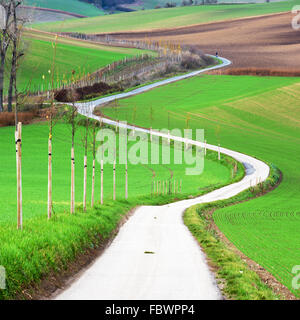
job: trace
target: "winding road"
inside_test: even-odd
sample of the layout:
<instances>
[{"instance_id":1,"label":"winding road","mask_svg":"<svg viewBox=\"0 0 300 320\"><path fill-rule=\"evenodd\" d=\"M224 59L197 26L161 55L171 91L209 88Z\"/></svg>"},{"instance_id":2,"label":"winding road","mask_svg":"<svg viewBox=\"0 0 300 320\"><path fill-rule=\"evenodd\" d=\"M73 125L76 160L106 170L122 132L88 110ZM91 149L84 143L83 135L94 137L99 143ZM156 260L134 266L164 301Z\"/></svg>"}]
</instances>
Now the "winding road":
<instances>
[{"instance_id":1,"label":"winding road","mask_svg":"<svg viewBox=\"0 0 300 320\"><path fill-rule=\"evenodd\" d=\"M217 286L216 281L206 262L206 258L200 247L183 222L182 218L184 211L192 205L230 198L258 183L266 180L269 175L269 167L263 162L244 154L224 148L220 148L221 153L225 154L244 164L246 171L246 175L241 181L224 187L197 198L185 200L162 206L142 206L137 209L129 220L125 223L112 243L96 261L79 275L67 289L57 292L56 299L65 300L89 299L114 300L161 300L210 300L223 299ZM230 61L221 57L222 63L216 66L165 80L128 92L86 103L80 103L76 105L80 113L88 117L100 119L92 113L95 107L113 100L127 97L150 90L156 87L197 75L205 71L219 68L229 65ZM205 147L203 143L174 136L171 139ZM207 149L218 151L218 146L206 144ZM112 120L103 118L104 122L115 125L119 123ZM167 135L153 130L152 135L167 137ZM150 132L149 130L136 127L136 131ZM129 129L134 127L128 125Z\"/></svg>"}]
</instances>

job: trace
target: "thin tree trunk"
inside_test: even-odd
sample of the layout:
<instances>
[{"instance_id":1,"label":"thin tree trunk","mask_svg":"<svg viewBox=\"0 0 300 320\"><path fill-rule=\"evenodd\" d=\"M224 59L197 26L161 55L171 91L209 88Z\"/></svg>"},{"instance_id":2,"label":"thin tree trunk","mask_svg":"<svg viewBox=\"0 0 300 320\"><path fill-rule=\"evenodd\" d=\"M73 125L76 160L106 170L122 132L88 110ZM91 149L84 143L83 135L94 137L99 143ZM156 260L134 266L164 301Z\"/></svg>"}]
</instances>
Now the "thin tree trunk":
<instances>
[{"instance_id":1,"label":"thin tree trunk","mask_svg":"<svg viewBox=\"0 0 300 320\"><path fill-rule=\"evenodd\" d=\"M94 207L94 203L95 185L95 164L96 146L96 125L95 123L93 130L93 164L92 181L92 197L91 204L92 208Z\"/></svg>"},{"instance_id":2,"label":"thin tree trunk","mask_svg":"<svg viewBox=\"0 0 300 320\"><path fill-rule=\"evenodd\" d=\"M93 159L93 164L92 179L92 193L91 206L93 209L94 205L94 197L95 181L95 159Z\"/></svg>"},{"instance_id":3,"label":"thin tree trunk","mask_svg":"<svg viewBox=\"0 0 300 320\"><path fill-rule=\"evenodd\" d=\"M128 197L128 165L126 161L125 170L125 198L127 201Z\"/></svg>"},{"instance_id":4,"label":"thin tree trunk","mask_svg":"<svg viewBox=\"0 0 300 320\"><path fill-rule=\"evenodd\" d=\"M16 155L16 168L17 184L17 201L18 203L19 195L18 187L19 179L19 169L18 162L19 156L18 149L19 145L18 128L18 124L15 129L15 139ZM19 208L17 208L17 212L19 212Z\"/></svg>"},{"instance_id":5,"label":"thin tree trunk","mask_svg":"<svg viewBox=\"0 0 300 320\"><path fill-rule=\"evenodd\" d=\"M7 53L7 52L11 39L9 32L10 32L10 19L12 12L12 7L11 3L4 3L6 2L2 3L6 10L6 18L5 16L6 23L5 27L0 31L0 80L0 111L1 113L4 109L4 83L5 61ZM13 8L16 8L16 4L14 2Z\"/></svg>"},{"instance_id":6,"label":"thin tree trunk","mask_svg":"<svg viewBox=\"0 0 300 320\"><path fill-rule=\"evenodd\" d=\"M88 138L88 133L89 121L87 118L86 123L86 128L85 143L85 147L84 164L84 186L83 203L83 210L86 211L87 205L87 150L88 146L87 142Z\"/></svg>"},{"instance_id":7,"label":"thin tree trunk","mask_svg":"<svg viewBox=\"0 0 300 320\"><path fill-rule=\"evenodd\" d=\"M16 79L14 81L15 100L15 120L16 126L17 128L18 118L18 93Z\"/></svg>"},{"instance_id":8,"label":"thin tree trunk","mask_svg":"<svg viewBox=\"0 0 300 320\"><path fill-rule=\"evenodd\" d=\"M4 77L4 73L5 57L2 53L1 55L0 70L0 112L3 112L4 110Z\"/></svg>"},{"instance_id":9,"label":"thin tree trunk","mask_svg":"<svg viewBox=\"0 0 300 320\"><path fill-rule=\"evenodd\" d=\"M13 45L12 59L11 66L11 70L9 87L8 94L8 112L12 112L13 93L14 83L16 80L17 59L17 45L18 37L17 32L18 34L17 25L16 5L14 1L13 4L13 12L14 26Z\"/></svg>"},{"instance_id":10,"label":"thin tree trunk","mask_svg":"<svg viewBox=\"0 0 300 320\"><path fill-rule=\"evenodd\" d=\"M74 146L72 146L71 153L71 213L72 215L75 211L75 178L74 174L75 168L74 149Z\"/></svg>"},{"instance_id":11,"label":"thin tree trunk","mask_svg":"<svg viewBox=\"0 0 300 320\"><path fill-rule=\"evenodd\" d=\"M101 201L101 205L103 205L103 190L104 192L103 187L103 180L104 176L103 178L104 171L104 167L103 160L101 160L101 195L100 197Z\"/></svg>"},{"instance_id":12,"label":"thin tree trunk","mask_svg":"<svg viewBox=\"0 0 300 320\"><path fill-rule=\"evenodd\" d=\"M86 211L87 207L86 203L87 201L87 155L85 155L84 158L84 186L83 203L83 210Z\"/></svg>"},{"instance_id":13,"label":"thin tree trunk","mask_svg":"<svg viewBox=\"0 0 300 320\"><path fill-rule=\"evenodd\" d=\"M48 219L51 219L52 215L52 140L50 135L48 145Z\"/></svg>"},{"instance_id":14,"label":"thin tree trunk","mask_svg":"<svg viewBox=\"0 0 300 320\"><path fill-rule=\"evenodd\" d=\"M14 62L16 53L14 48L13 53L12 63L11 70L9 84L8 92L7 105L7 110L8 112L12 112L13 96L14 83L15 79L14 75L16 71L16 67Z\"/></svg>"},{"instance_id":15,"label":"thin tree trunk","mask_svg":"<svg viewBox=\"0 0 300 320\"><path fill-rule=\"evenodd\" d=\"M75 135L75 108L73 104L72 115L72 124L72 140L71 159L71 214L75 213L75 155L74 151Z\"/></svg>"},{"instance_id":16,"label":"thin tree trunk","mask_svg":"<svg viewBox=\"0 0 300 320\"><path fill-rule=\"evenodd\" d=\"M21 165L22 153L21 149L22 145L22 125L20 122L18 125L18 133L17 148L18 152L17 169L17 227L18 229L22 229L22 172Z\"/></svg>"},{"instance_id":17,"label":"thin tree trunk","mask_svg":"<svg viewBox=\"0 0 300 320\"><path fill-rule=\"evenodd\" d=\"M114 160L113 167L113 199L115 202L116 198L116 160Z\"/></svg>"},{"instance_id":18,"label":"thin tree trunk","mask_svg":"<svg viewBox=\"0 0 300 320\"><path fill-rule=\"evenodd\" d=\"M154 187L155 183L152 177L151 186L151 198L153 196L155 188Z\"/></svg>"}]
</instances>

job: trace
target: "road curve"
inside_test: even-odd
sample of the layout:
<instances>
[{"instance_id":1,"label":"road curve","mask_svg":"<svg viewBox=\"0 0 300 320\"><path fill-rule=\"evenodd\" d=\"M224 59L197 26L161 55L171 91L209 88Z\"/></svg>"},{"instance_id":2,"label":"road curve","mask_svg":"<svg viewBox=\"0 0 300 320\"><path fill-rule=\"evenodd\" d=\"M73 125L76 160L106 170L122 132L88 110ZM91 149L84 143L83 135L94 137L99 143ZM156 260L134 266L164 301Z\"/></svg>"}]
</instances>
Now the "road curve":
<instances>
[{"instance_id":1,"label":"road curve","mask_svg":"<svg viewBox=\"0 0 300 320\"><path fill-rule=\"evenodd\" d=\"M63 300L93 299L110 300L158 300L162 299L171 300L214 300L222 298L214 277L207 265L205 256L198 244L184 224L182 217L184 211L192 205L230 198L254 185L267 179L269 175L269 167L263 162L244 154L224 148L220 148L221 153L228 155L243 163L246 169L246 175L241 181L224 187L197 198L185 200L162 206L143 206L138 208L130 219L125 223L112 243L98 259L75 280L69 288L57 294L56 299ZM83 103L77 104L79 112L85 116L100 119L91 113L96 106L106 103L110 101L146 91L158 86L180 80L207 71L207 69L194 72L184 76L176 77L134 90L130 92L100 99L91 103ZM204 147L203 143L172 136L172 139ZM221 58L223 64L208 69L214 69L230 64L227 59ZM218 151L217 146L207 144L208 149ZM163 133L152 131L153 135L167 137ZM114 120L103 119L106 123L117 124ZM135 128L139 131L150 132L146 129Z\"/></svg>"}]
</instances>

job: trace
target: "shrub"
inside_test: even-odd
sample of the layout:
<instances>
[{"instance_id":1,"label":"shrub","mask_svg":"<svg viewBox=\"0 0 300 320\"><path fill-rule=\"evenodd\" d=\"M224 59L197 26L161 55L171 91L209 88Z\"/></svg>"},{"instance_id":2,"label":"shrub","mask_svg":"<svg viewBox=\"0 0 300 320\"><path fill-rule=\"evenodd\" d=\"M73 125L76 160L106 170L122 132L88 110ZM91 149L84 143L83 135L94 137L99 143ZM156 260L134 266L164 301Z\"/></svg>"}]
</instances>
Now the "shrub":
<instances>
[{"instance_id":1,"label":"shrub","mask_svg":"<svg viewBox=\"0 0 300 320\"><path fill-rule=\"evenodd\" d=\"M176 7L176 3L168 2L165 4L165 8L171 8Z\"/></svg>"},{"instance_id":2,"label":"shrub","mask_svg":"<svg viewBox=\"0 0 300 320\"><path fill-rule=\"evenodd\" d=\"M43 106L45 99L43 96L34 96L28 97L30 96L24 96L19 103L19 111L24 112L28 112L30 111L37 112L38 110L43 108Z\"/></svg>"},{"instance_id":3,"label":"shrub","mask_svg":"<svg viewBox=\"0 0 300 320\"><path fill-rule=\"evenodd\" d=\"M111 86L106 83L102 82L95 84L91 86L88 86L76 89L64 89L60 90L55 93L55 100L59 101L60 102L72 102L96 97L100 95L103 95L117 91L122 91L122 88L118 86Z\"/></svg>"},{"instance_id":4,"label":"shrub","mask_svg":"<svg viewBox=\"0 0 300 320\"><path fill-rule=\"evenodd\" d=\"M199 46L193 45L189 46L188 45L187 49L190 53L203 57L201 56L205 56L202 50L197 47Z\"/></svg>"},{"instance_id":5,"label":"shrub","mask_svg":"<svg viewBox=\"0 0 300 320\"><path fill-rule=\"evenodd\" d=\"M9 126L14 126L15 124L15 113L13 112L1 112L0 115L0 127ZM31 122L37 115L37 112L33 111L29 111L31 112L19 112L18 115L18 121L24 123L22 124L27 124Z\"/></svg>"},{"instance_id":6,"label":"shrub","mask_svg":"<svg viewBox=\"0 0 300 320\"><path fill-rule=\"evenodd\" d=\"M182 56L182 59L181 66L186 69L194 69L202 66L203 65L203 61L200 56L193 54L190 52L184 52Z\"/></svg>"},{"instance_id":7,"label":"shrub","mask_svg":"<svg viewBox=\"0 0 300 320\"><path fill-rule=\"evenodd\" d=\"M193 0L183 0L182 5L183 6L192 6L193 4Z\"/></svg>"},{"instance_id":8,"label":"shrub","mask_svg":"<svg viewBox=\"0 0 300 320\"><path fill-rule=\"evenodd\" d=\"M170 74L173 73L178 72L178 67L177 69L176 65L171 64L167 64L167 67L166 65L165 71L162 72L162 76L166 74Z\"/></svg>"}]
</instances>

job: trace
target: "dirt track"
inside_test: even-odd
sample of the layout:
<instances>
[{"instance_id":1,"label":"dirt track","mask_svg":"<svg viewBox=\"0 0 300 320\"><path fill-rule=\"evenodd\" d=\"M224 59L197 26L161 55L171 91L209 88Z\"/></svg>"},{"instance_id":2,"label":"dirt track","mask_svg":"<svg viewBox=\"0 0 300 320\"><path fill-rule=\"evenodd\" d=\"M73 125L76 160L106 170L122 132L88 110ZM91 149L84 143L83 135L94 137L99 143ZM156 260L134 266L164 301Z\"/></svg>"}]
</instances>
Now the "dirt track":
<instances>
[{"instance_id":1,"label":"dirt track","mask_svg":"<svg viewBox=\"0 0 300 320\"><path fill-rule=\"evenodd\" d=\"M113 34L116 36L131 39L144 39L146 36L153 39L177 42L184 44L193 44L198 46L206 53L214 54L217 50L220 55L233 61L233 67L283 68L294 70L300 70L300 30L296 31L291 28L291 21L293 16L290 12L277 15L273 15L206 24L169 30L124 34Z\"/></svg>"}]
</instances>

